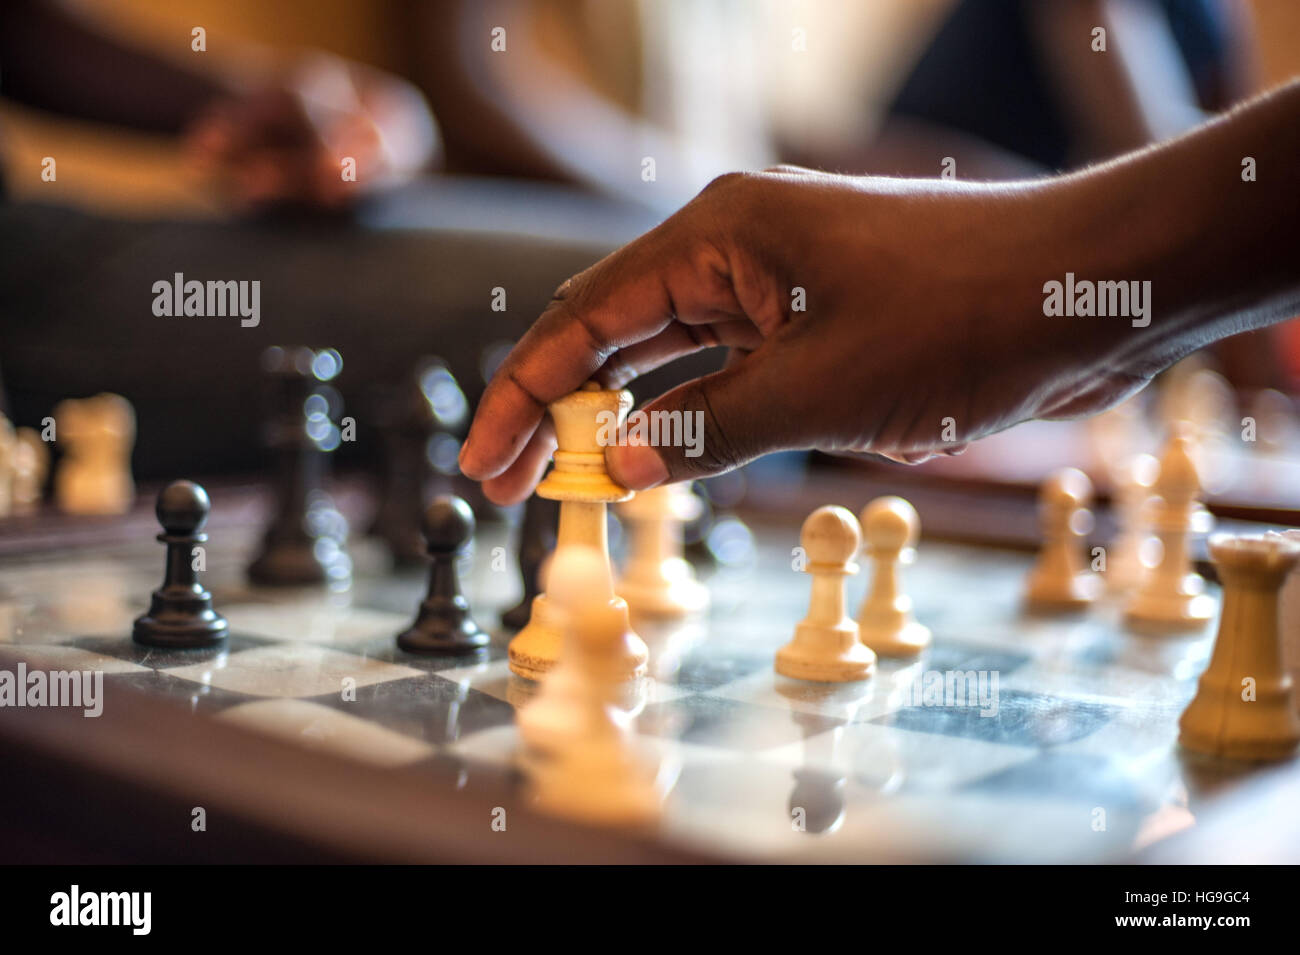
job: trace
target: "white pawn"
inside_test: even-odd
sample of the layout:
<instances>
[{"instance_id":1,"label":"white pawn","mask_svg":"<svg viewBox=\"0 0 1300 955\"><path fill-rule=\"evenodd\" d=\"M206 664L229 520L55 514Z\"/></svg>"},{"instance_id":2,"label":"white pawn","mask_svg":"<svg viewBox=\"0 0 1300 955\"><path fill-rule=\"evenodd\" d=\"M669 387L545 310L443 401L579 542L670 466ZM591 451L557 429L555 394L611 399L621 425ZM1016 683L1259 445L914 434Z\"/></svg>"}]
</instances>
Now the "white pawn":
<instances>
[{"instance_id":1,"label":"white pawn","mask_svg":"<svg viewBox=\"0 0 1300 955\"><path fill-rule=\"evenodd\" d=\"M1279 538L1244 538L1221 535L1211 540L1209 548L1223 583L1223 607L1211 662L1198 681L1197 694L1180 719L1180 743L1187 749L1222 757L1247 760L1282 759L1292 754L1300 742L1300 726L1292 681L1282 664L1279 628L1279 593L1286 577L1300 560L1300 543Z\"/></svg>"},{"instance_id":2,"label":"white pawn","mask_svg":"<svg viewBox=\"0 0 1300 955\"><path fill-rule=\"evenodd\" d=\"M1025 600L1029 609L1041 611L1075 610L1088 606L1100 595L1100 580L1086 568L1083 553L1083 537L1091 528L1091 514L1088 508L1092 494L1091 482L1083 472L1073 468L1066 468L1051 474L1040 490L1040 522L1043 541L1037 560L1028 577Z\"/></svg>"},{"instance_id":3,"label":"white pawn","mask_svg":"<svg viewBox=\"0 0 1300 955\"><path fill-rule=\"evenodd\" d=\"M860 526L851 512L839 506L824 506L814 511L803 524L799 541L806 561L805 572L813 576L809 612L796 628L793 640L776 653L775 670L783 676L821 682L846 682L866 679L873 674L877 655L861 642L858 623L846 613L845 578L858 571L853 559L860 548L861 536Z\"/></svg>"},{"instance_id":4,"label":"white pawn","mask_svg":"<svg viewBox=\"0 0 1300 955\"><path fill-rule=\"evenodd\" d=\"M1106 587L1113 592L1126 592L1141 584L1147 571L1143 557L1153 539L1148 523L1149 505L1154 494L1153 487L1159 472L1159 462L1153 455L1139 454L1131 459L1126 467L1119 468L1114 481L1114 510L1118 527L1117 535L1110 548L1105 569Z\"/></svg>"},{"instance_id":5,"label":"white pawn","mask_svg":"<svg viewBox=\"0 0 1300 955\"><path fill-rule=\"evenodd\" d=\"M1150 506L1151 527L1159 543L1160 561L1147 574L1125 609L1125 621L1134 629L1156 632L1198 631L1212 618L1215 608L1213 599L1205 593L1205 580L1193 571L1190 549L1192 533L1207 530L1211 519L1198 500L1200 485L1192 456L1192 436L1187 426L1180 426L1168 443L1160 461L1160 473L1154 485L1156 496Z\"/></svg>"},{"instance_id":6,"label":"white pawn","mask_svg":"<svg viewBox=\"0 0 1300 955\"><path fill-rule=\"evenodd\" d=\"M607 563L596 549L574 546L557 551L552 562L554 584L549 593L565 629L561 661L545 676L538 698L519 714L519 727L534 756L528 764L536 806L544 812L603 825L640 826L652 824L659 816L664 796L664 779L655 762L644 755L633 740L627 715L612 705L612 693L624 680L620 646L627 627L623 609L603 599L590 600L607 582Z\"/></svg>"},{"instance_id":7,"label":"white pawn","mask_svg":"<svg viewBox=\"0 0 1300 955\"><path fill-rule=\"evenodd\" d=\"M858 620L862 642L880 656L915 656L931 643L930 630L913 619L911 598L900 590L899 565L913 562L919 531L919 519L913 506L901 497L887 496L872 500L863 511L861 521L866 542L866 551L874 562L874 574L871 588L859 611Z\"/></svg>"},{"instance_id":8,"label":"white pawn","mask_svg":"<svg viewBox=\"0 0 1300 955\"><path fill-rule=\"evenodd\" d=\"M34 429L24 427L17 429L12 461L12 506L14 514L31 514L38 508L49 466L49 449Z\"/></svg>"},{"instance_id":9,"label":"white pawn","mask_svg":"<svg viewBox=\"0 0 1300 955\"><path fill-rule=\"evenodd\" d=\"M101 394L92 398L62 401L54 410L58 441L64 453L55 476L55 493L59 507L67 513L91 515L116 515L128 511L134 498L130 461L135 432L134 413L129 403L119 395Z\"/></svg>"},{"instance_id":10,"label":"white pawn","mask_svg":"<svg viewBox=\"0 0 1300 955\"><path fill-rule=\"evenodd\" d=\"M698 515L701 509L700 501L690 492L688 485L678 483L639 492L630 500L617 506L620 514L629 524L630 556L616 590L634 613L656 617L682 617L705 610L709 602L709 591L695 578L693 569L683 556L683 525Z\"/></svg>"}]
</instances>

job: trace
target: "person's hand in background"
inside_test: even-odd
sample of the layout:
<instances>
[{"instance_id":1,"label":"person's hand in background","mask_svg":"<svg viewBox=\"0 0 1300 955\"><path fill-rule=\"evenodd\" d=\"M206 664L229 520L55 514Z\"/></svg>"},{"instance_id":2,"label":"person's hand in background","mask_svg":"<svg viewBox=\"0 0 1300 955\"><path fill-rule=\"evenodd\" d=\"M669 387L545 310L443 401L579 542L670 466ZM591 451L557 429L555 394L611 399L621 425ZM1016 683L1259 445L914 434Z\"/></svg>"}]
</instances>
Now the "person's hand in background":
<instances>
[{"instance_id":1,"label":"person's hand in background","mask_svg":"<svg viewBox=\"0 0 1300 955\"><path fill-rule=\"evenodd\" d=\"M1290 171L1300 148L1300 84L1293 84L1181 139L1080 174L1026 183L998 184L859 178L786 170L721 178L665 223L562 285L553 302L501 365L485 392L461 455L461 469L499 503L517 502L533 490L555 446L545 406L592 378L611 388L685 354L717 344L733 350L724 370L684 383L643 409L703 415L703 453L693 458L681 447L610 447L606 462L613 478L634 489L722 472L768 452L787 449L876 452L910 463L1033 418L1070 417L1099 411L1138 389L1176 359L1216 339L1293 314L1297 304L1300 210ZM1148 315L1076 318L1046 313L1047 282L1067 282L1067 272L1091 281L1151 282ZM1240 157L1248 155L1273 172L1257 181L1242 180Z\"/></svg>"},{"instance_id":2,"label":"person's hand in background","mask_svg":"<svg viewBox=\"0 0 1300 955\"><path fill-rule=\"evenodd\" d=\"M272 203L301 204L333 209L375 189L402 183L430 164L438 151L438 137L434 121L420 92L395 76L322 54L305 57L282 82L214 99L187 129L186 147L202 169L216 176L237 204L256 207ZM355 162L355 182L344 179L344 159Z\"/></svg>"}]
</instances>

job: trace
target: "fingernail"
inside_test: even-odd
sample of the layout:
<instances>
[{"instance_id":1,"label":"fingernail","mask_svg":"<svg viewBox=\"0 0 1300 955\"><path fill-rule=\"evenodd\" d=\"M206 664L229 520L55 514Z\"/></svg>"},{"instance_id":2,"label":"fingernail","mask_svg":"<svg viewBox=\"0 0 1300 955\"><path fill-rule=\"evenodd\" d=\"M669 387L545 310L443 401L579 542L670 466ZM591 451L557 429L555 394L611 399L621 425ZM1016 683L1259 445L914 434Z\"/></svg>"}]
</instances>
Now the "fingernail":
<instances>
[{"instance_id":1,"label":"fingernail","mask_svg":"<svg viewBox=\"0 0 1300 955\"><path fill-rule=\"evenodd\" d=\"M473 479L478 479L479 475L471 468L467 468L468 450L468 443L463 444L458 454L458 459L457 464L462 474Z\"/></svg>"},{"instance_id":2,"label":"fingernail","mask_svg":"<svg viewBox=\"0 0 1300 955\"><path fill-rule=\"evenodd\" d=\"M664 462L654 448L646 446L622 445L611 447L607 453L607 464L612 478L621 485L633 490L645 490L663 483L668 477L668 470Z\"/></svg>"}]
</instances>

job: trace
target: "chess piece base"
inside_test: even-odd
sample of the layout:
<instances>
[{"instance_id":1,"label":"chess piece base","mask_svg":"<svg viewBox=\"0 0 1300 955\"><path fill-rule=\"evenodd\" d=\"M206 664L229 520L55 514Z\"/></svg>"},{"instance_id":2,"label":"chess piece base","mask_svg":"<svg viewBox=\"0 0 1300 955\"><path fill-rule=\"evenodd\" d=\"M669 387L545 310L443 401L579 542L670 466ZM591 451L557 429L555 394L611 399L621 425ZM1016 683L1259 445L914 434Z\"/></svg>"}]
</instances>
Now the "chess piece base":
<instances>
[{"instance_id":1,"label":"chess piece base","mask_svg":"<svg viewBox=\"0 0 1300 955\"><path fill-rule=\"evenodd\" d=\"M1218 758L1249 762L1281 761L1292 757L1300 744L1300 737L1286 739L1225 742L1212 735L1201 735L1194 732L1181 732L1179 738L1180 745L1188 751Z\"/></svg>"},{"instance_id":2,"label":"chess piece base","mask_svg":"<svg viewBox=\"0 0 1300 955\"><path fill-rule=\"evenodd\" d=\"M874 674L877 656L870 648L859 642L856 626L836 631L834 635L842 639L847 646L837 654L829 656L816 644L825 641L825 628L810 628L805 624L800 624L792 641L781 648L776 654L775 671L783 676L816 682L849 682L867 679Z\"/></svg>"},{"instance_id":3,"label":"chess piece base","mask_svg":"<svg viewBox=\"0 0 1300 955\"><path fill-rule=\"evenodd\" d=\"M544 594L533 598L530 616L526 624L508 644L509 669L518 676L539 682L546 673L554 667L559 657L563 636L557 617Z\"/></svg>"},{"instance_id":4,"label":"chess piece base","mask_svg":"<svg viewBox=\"0 0 1300 955\"><path fill-rule=\"evenodd\" d=\"M216 647L224 643L228 636L228 622L209 607L199 612L197 617L187 614L179 620L174 610L159 610L155 605L148 614L135 619L131 636L136 643L147 646L169 649L199 649Z\"/></svg>"},{"instance_id":5,"label":"chess piece base","mask_svg":"<svg viewBox=\"0 0 1300 955\"><path fill-rule=\"evenodd\" d=\"M1032 578L1025 596L1025 607L1032 612L1049 613L1068 612L1086 609L1098 599L1101 593L1101 581L1092 573L1081 573L1061 581Z\"/></svg>"},{"instance_id":6,"label":"chess piece base","mask_svg":"<svg viewBox=\"0 0 1300 955\"><path fill-rule=\"evenodd\" d=\"M869 626L860 626L862 642L880 657L906 657L918 655L930 645L932 638L930 629L915 621L909 621L900 628L884 628L874 629Z\"/></svg>"},{"instance_id":7,"label":"chess piece base","mask_svg":"<svg viewBox=\"0 0 1300 955\"><path fill-rule=\"evenodd\" d=\"M104 489L93 488L88 482L64 481L56 485L56 500L58 507L63 513L80 516L115 516L128 513L131 509L134 499L133 490L129 487L114 486Z\"/></svg>"},{"instance_id":8,"label":"chess piece base","mask_svg":"<svg viewBox=\"0 0 1300 955\"><path fill-rule=\"evenodd\" d=\"M1207 686L1203 678L1196 697L1180 718L1179 744L1189 751L1211 756L1243 761L1274 761L1289 758L1300 745L1300 717L1296 714L1290 678L1271 688L1261 688L1257 698L1248 702L1241 699L1241 687L1233 685ZM1232 738L1224 738L1230 731Z\"/></svg>"},{"instance_id":9,"label":"chess piece base","mask_svg":"<svg viewBox=\"0 0 1300 955\"><path fill-rule=\"evenodd\" d=\"M1216 607L1214 599L1201 591L1203 584L1199 576L1193 575L1197 585L1185 584L1177 594L1155 594L1139 591L1124 612L1124 621L1127 627L1137 632L1156 635L1194 632L1202 629L1215 617Z\"/></svg>"},{"instance_id":10,"label":"chess piece base","mask_svg":"<svg viewBox=\"0 0 1300 955\"><path fill-rule=\"evenodd\" d=\"M529 623L510 641L508 648L509 669L518 676L535 681L541 680L555 665L560 656L563 639L563 625L544 593L534 599ZM615 597L611 604L620 608L624 621L624 640L625 652L622 680L634 680L645 675L649 653L645 643L630 627L626 602L620 597Z\"/></svg>"},{"instance_id":11,"label":"chess piece base","mask_svg":"<svg viewBox=\"0 0 1300 955\"><path fill-rule=\"evenodd\" d=\"M487 647L491 637L472 620L467 618L458 624L447 625L440 621L418 620L412 627L397 636L397 645L404 651L420 654L453 654L478 652ZM420 617L424 618L431 610L422 604Z\"/></svg>"}]
</instances>

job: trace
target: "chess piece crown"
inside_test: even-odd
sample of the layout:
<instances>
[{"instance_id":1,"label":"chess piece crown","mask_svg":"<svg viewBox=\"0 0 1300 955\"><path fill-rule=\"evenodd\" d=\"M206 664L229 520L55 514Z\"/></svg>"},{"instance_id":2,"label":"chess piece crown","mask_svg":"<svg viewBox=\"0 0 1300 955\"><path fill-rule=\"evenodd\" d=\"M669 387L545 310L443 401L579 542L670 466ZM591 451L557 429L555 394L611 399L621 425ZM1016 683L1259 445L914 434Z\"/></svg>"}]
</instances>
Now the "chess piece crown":
<instances>
[{"instance_id":1,"label":"chess piece crown","mask_svg":"<svg viewBox=\"0 0 1300 955\"><path fill-rule=\"evenodd\" d=\"M588 383L583 388L552 403L548 408L555 427L558 447L554 454L554 467L537 488L537 495L554 500L614 503L630 499L634 493L613 481L605 469L605 448L615 437L632 404L632 396L626 391L603 390L597 383Z\"/></svg>"}]
</instances>

